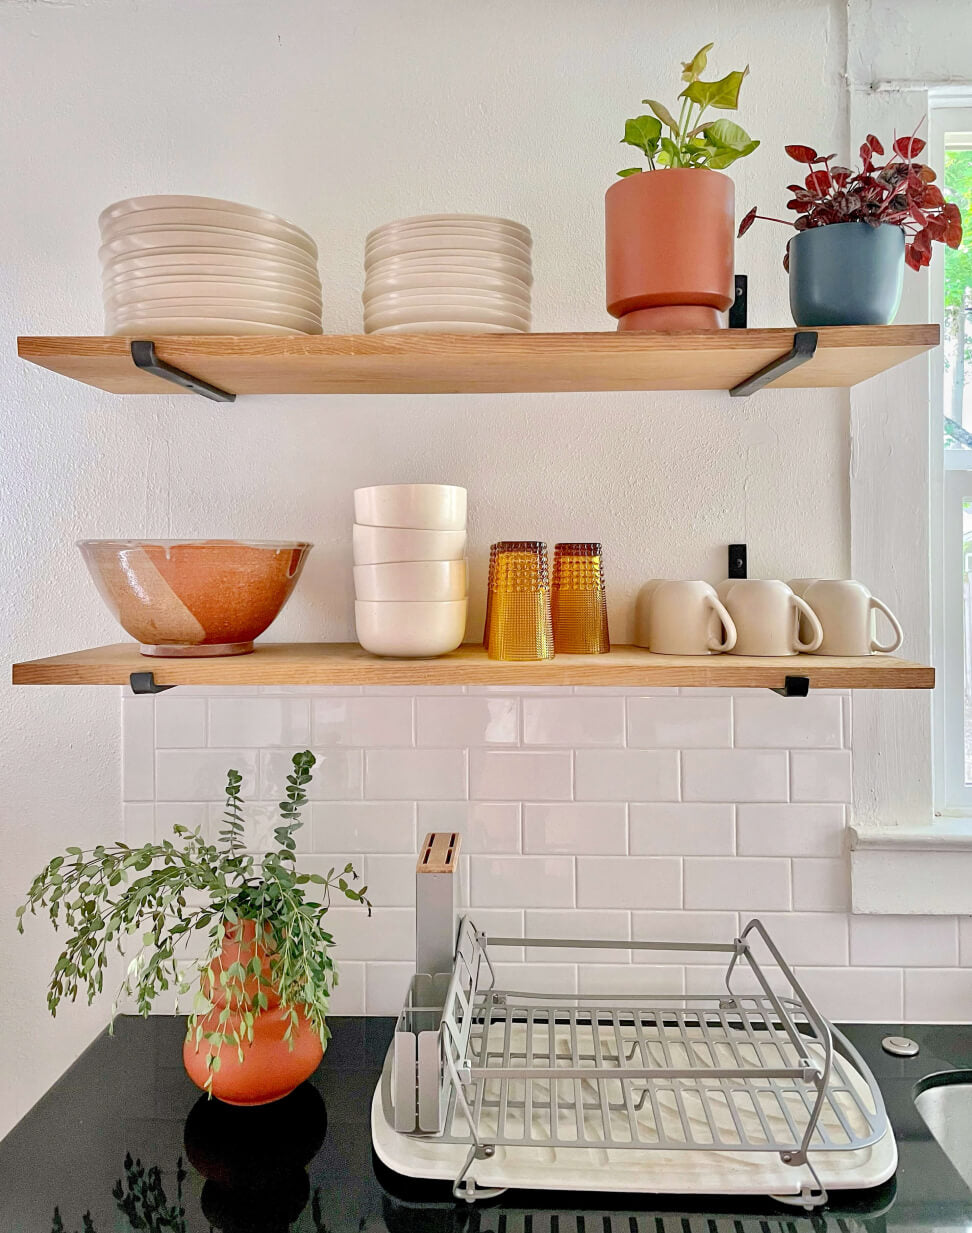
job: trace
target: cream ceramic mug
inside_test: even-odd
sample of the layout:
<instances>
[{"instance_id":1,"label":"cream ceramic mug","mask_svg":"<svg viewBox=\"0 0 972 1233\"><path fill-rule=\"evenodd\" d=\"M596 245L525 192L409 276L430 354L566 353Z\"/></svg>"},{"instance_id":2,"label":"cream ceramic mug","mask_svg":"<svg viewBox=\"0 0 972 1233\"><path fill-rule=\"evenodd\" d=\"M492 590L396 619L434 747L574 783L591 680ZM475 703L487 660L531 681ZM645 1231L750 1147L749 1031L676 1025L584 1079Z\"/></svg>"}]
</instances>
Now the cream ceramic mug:
<instances>
[{"instance_id":1,"label":"cream ceramic mug","mask_svg":"<svg viewBox=\"0 0 972 1233\"><path fill-rule=\"evenodd\" d=\"M815 651L821 644L823 633L820 621L808 602L799 596L783 581L758 579L726 579L718 585L717 591L736 626L737 636L732 652L739 655L768 656L787 656ZM800 630L801 618L806 621L811 632L810 640L801 641Z\"/></svg>"},{"instance_id":2,"label":"cream ceramic mug","mask_svg":"<svg viewBox=\"0 0 972 1233\"><path fill-rule=\"evenodd\" d=\"M736 629L729 614L712 586L703 581L689 581L656 579L648 582L640 590L636 605L636 644L659 654L686 655L718 654L730 650L736 642Z\"/></svg>"},{"instance_id":3,"label":"cream ceramic mug","mask_svg":"<svg viewBox=\"0 0 972 1233\"><path fill-rule=\"evenodd\" d=\"M903 641L902 627L887 605L872 595L863 584L855 580L827 579L796 579L790 582L791 588L809 603L819 618L823 629L823 639L816 653L843 656L865 656L873 652L890 653L898 649ZM875 614L878 610L883 613L892 627L893 635L891 642L881 643L876 639Z\"/></svg>"}]
</instances>

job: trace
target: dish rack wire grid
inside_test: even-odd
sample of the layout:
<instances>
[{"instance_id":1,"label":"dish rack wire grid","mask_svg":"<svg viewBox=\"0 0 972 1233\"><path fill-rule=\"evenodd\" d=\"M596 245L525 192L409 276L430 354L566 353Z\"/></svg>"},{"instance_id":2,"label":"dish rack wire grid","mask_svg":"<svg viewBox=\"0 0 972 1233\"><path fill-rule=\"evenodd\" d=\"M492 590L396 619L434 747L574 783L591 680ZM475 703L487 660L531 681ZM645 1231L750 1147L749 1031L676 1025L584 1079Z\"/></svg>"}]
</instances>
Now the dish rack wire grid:
<instances>
[{"instance_id":1,"label":"dish rack wire grid","mask_svg":"<svg viewBox=\"0 0 972 1233\"><path fill-rule=\"evenodd\" d=\"M502 1189L483 1187L467 1176L475 1160L491 1159L498 1147L776 1152L785 1165L807 1168L813 1180L784 1200L812 1208L828 1198L807 1153L856 1150L877 1143L889 1129L881 1093L855 1048L818 1012L758 918L750 921L735 941L724 943L609 941L488 937L466 916L459 925L454 968L442 999L442 977L416 976L398 1021L393 1051L407 1034L410 1048L398 1054L382 1096L388 1122L405 1133L435 1136L435 1142L470 1145L466 1160L453 1185L454 1196L472 1201L502 1194ZM525 946L728 953L724 991L711 995L611 995L538 994L499 989L487 946ZM791 990L789 997L775 992L752 948L758 938ZM840 1054L854 1065L868 1086L867 1099L851 1079ZM736 992L739 970L748 970L758 993Z\"/></svg>"}]
</instances>

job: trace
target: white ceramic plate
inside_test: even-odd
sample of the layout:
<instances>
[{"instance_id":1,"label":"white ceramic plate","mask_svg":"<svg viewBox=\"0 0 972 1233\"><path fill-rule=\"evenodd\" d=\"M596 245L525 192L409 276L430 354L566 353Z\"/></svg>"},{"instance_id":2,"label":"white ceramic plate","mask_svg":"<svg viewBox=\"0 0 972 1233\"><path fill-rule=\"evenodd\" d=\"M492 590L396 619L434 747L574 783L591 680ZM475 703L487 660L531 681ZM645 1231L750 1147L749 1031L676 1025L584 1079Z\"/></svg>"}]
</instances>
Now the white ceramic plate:
<instances>
[{"instance_id":1,"label":"white ceramic plate","mask_svg":"<svg viewBox=\"0 0 972 1233\"><path fill-rule=\"evenodd\" d=\"M127 232L104 242L98 251L101 258L137 251L158 251L164 248L181 247L196 251L210 247L235 249L244 252L260 252L279 256L314 268L314 257L304 249L288 242L237 229L199 225L187 225L180 228L149 228Z\"/></svg>"},{"instance_id":2,"label":"white ceramic plate","mask_svg":"<svg viewBox=\"0 0 972 1233\"><path fill-rule=\"evenodd\" d=\"M153 229L190 228L218 226L280 240L301 248L316 260L318 256L317 246L312 239L299 229L285 225L226 211L191 209L182 208L140 211L107 221L101 228L102 239L106 241L125 234Z\"/></svg>"},{"instance_id":3,"label":"white ceramic plate","mask_svg":"<svg viewBox=\"0 0 972 1233\"><path fill-rule=\"evenodd\" d=\"M488 323L526 331L530 329L530 314L517 313L509 309L504 310L467 304L463 305L417 305L399 309L391 309L379 312L365 312L364 319L366 332L389 326L423 323L427 321L452 320L459 328L468 323Z\"/></svg>"},{"instance_id":4,"label":"white ceramic plate","mask_svg":"<svg viewBox=\"0 0 972 1233\"><path fill-rule=\"evenodd\" d=\"M524 264L529 264L530 256L529 250L519 243L502 239L482 238L466 235L454 237L424 236L376 246L365 255L364 264L366 269L385 259L416 253L493 253L517 260Z\"/></svg>"},{"instance_id":5,"label":"white ceramic plate","mask_svg":"<svg viewBox=\"0 0 972 1233\"><path fill-rule=\"evenodd\" d=\"M365 333L398 334L421 334L426 333L462 335L467 334L521 332L529 332L528 328L520 326L509 326L470 322L458 323L454 321L424 321L392 326L374 327L365 326Z\"/></svg>"},{"instance_id":6,"label":"white ceramic plate","mask_svg":"<svg viewBox=\"0 0 972 1233\"><path fill-rule=\"evenodd\" d=\"M417 227L383 232L366 241L365 251L369 252L380 245L397 243L401 240L408 240L428 236L458 240L462 237L469 236L479 239L490 239L517 244L528 252L532 249L532 242L510 232L471 226L450 228L444 227Z\"/></svg>"},{"instance_id":7,"label":"white ceramic plate","mask_svg":"<svg viewBox=\"0 0 972 1233\"><path fill-rule=\"evenodd\" d=\"M322 333L322 330L304 330L256 322L180 316L170 318L162 317L146 319L129 320L124 323L118 323L106 318L106 332L113 336L144 337L146 333L155 334L195 336L247 336L266 335L281 336Z\"/></svg>"},{"instance_id":8,"label":"white ceramic plate","mask_svg":"<svg viewBox=\"0 0 972 1233\"><path fill-rule=\"evenodd\" d=\"M425 252L406 258L389 258L373 264L366 273L366 279L379 278L425 272L447 272L460 273L464 271L475 272L487 271L519 278L529 285L533 282L530 264L498 254L474 253L454 251L436 254Z\"/></svg>"},{"instance_id":9,"label":"white ceramic plate","mask_svg":"<svg viewBox=\"0 0 972 1233\"><path fill-rule=\"evenodd\" d=\"M174 300L163 305L143 302L116 308L110 310L115 322L120 325L133 318L144 320L153 317L174 317L182 315L198 318L228 319L278 325L301 330L320 330L321 323L319 314L295 309L284 309L237 301L182 301Z\"/></svg>"},{"instance_id":10,"label":"white ceramic plate","mask_svg":"<svg viewBox=\"0 0 972 1233\"><path fill-rule=\"evenodd\" d=\"M316 267L303 261L296 262L255 254L241 254L226 250L192 251L183 250L175 253L149 254L138 253L114 258L104 263L102 272L103 280L110 280L116 277L132 275L153 275L161 271L167 273L217 273L221 274L251 271L257 276L280 275L311 283L316 287L321 286Z\"/></svg>"},{"instance_id":11,"label":"white ceramic plate","mask_svg":"<svg viewBox=\"0 0 972 1233\"><path fill-rule=\"evenodd\" d=\"M292 308L316 315L319 319L322 307L321 300L292 290L259 283L250 285L234 282L214 282L200 281L193 283L167 281L149 285L141 284L134 286L104 291L104 304L113 307L142 303L154 306L168 302L196 303L217 301L246 302L286 309Z\"/></svg>"},{"instance_id":12,"label":"white ceramic plate","mask_svg":"<svg viewBox=\"0 0 972 1233\"><path fill-rule=\"evenodd\" d=\"M475 225L495 225L524 233L525 238L531 234L526 226L511 219L473 214L431 214L420 216L412 216L380 225L368 233L369 238L386 227L406 227L412 225L426 225L442 223L453 223L457 224L468 223Z\"/></svg>"},{"instance_id":13,"label":"white ceramic plate","mask_svg":"<svg viewBox=\"0 0 972 1233\"><path fill-rule=\"evenodd\" d=\"M447 292L434 288L410 292L396 293L374 297L363 301L366 314L409 308L413 306L442 306L444 316L454 307L490 307L520 315L529 316L531 311L530 296L512 296L507 293L459 291Z\"/></svg>"},{"instance_id":14,"label":"white ceramic plate","mask_svg":"<svg viewBox=\"0 0 972 1233\"><path fill-rule=\"evenodd\" d=\"M486 271L475 273L464 271L460 273L436 270L371 278L367 280L363 296L367 299L377 295L428 288L440 288L444 290L491 290L529 297L529 286L525 281L515 277Z\"/></svg>"},{"instance_id":15,"label":"white ceramic plate","mask_svg":"<svg viewBox=\"0 0 972 1233\"><path fill-rule=\"evenodd\" d=\"M120 200L105 207L99 216L99 226L112 219L135 212L157 209L174 208L193 208L232 212L300 229L294 223L271 212L244 204L226 200L194 195L163 194L143 196Z\"/></svg>"}]
</instances>

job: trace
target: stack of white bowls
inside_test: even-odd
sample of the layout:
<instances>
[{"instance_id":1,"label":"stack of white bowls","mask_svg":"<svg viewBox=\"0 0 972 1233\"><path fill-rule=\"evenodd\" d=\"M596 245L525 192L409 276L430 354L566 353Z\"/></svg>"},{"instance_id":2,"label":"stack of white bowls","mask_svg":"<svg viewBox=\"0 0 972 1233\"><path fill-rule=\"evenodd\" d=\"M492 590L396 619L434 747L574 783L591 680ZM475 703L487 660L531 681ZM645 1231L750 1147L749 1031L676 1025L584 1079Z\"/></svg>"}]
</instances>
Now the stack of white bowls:
<instances>
[{"instance_id":1,"label":"stack of white bowls","mask_svg":"<svg viewBox=\"0 0 972 1233\"><path fill-rule=\"evenodd\" d=\"M356 627L359 644L372 654L402 657L426 657L454 651L463 641L467 612L468 574L465 556L467 493L463 487L433 484L399 484L361 488L354 491L353 547Z\"/></svg>"},{"instance_id":2,"label":"stack of white bowls","mask_svg":"<svg viewBox=\"0 0 972 1233\"><path fill-rule=\"evenodd\" d=\"M531 320L531 235L528 228L510 220L468 214L418 216L386 224L368 233L365 255L364 323L365 333L443 333L529 332Z\"/></svg>"},{"instance_id":3,"label":"stack of white bowls","mask_svg":"<svg viewBox=\"0 0 972 1233\"><path fill-rule=\"evenodd\" d=\"M100 214L102 278L107 334L263 335L320 334L322 304L316 243L306 232L274 214L245 205L206 197L165 195L130 198L110 205Z\"/></svg>"}]
</instances>

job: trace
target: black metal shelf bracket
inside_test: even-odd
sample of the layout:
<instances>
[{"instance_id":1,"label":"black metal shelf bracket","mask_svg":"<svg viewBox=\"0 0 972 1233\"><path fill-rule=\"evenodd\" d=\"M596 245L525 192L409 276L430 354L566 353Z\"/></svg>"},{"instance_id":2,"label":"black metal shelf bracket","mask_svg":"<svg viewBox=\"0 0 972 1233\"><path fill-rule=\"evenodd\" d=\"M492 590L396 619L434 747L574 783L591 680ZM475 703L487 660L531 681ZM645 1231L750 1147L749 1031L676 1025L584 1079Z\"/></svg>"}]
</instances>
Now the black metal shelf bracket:
<instances>
[{"instance_id":1,"label":"black metal shelf bracket","mask_svg":"<svg viewBox=\"0 0 972 1233\"><path fill-rule=\"evenodd\" d=\"M230 403L235 402L236 396L159 359L156 354L154 342L147 340L132 340L130 346L132 359L136 367L149 373L214 401Z\"/></svg>"},{"instance_id":2,"label":"black metal shelf bracket","mask_svg":"<svg viewBox=\"0 0 972 1233\"><path fill-rule=\"evenodd\" d=\"M728 554L727 577L731 579L747 579L747 544L728 544Z\"/></svg>"},{"instance_id":3,"label":"black metal shelf bracket","mask_svg":"<svg viewBox=\"0 0 972 1233\"><path fill-rule=\"evenodd\" d=\"M731 388L729 392L731 397L747 397L757 392L778 378L812 359L815 353L818 340L818 331L795 331L793 339L793 346L787 354L772 361L747 379Z\"/></svg>"},{"instance_id":4,"label":"black metal shelf bracket","mask_svg":"<svg viewBox=\"0 0 972 1233\"><path fill-rule=\"evenodd\" d=\"M809 693L810 681L808 677L802 676L789 675L785 677L784 686L780 688L773 688L772 692L784 697L807 697Z\"/></svg>"},{"instance_id":5,"label":"black metal shelf bracket","mask_svg":"<svg viewBox=\"0 0 972 1233\"><path fill-rule=\"evenodd\" d=\"M154 695L177 687L173 685L161 685L156 683L153 672L148 671L130 673L130 685L133 695Z\"/></svg>"}]
</instances>

